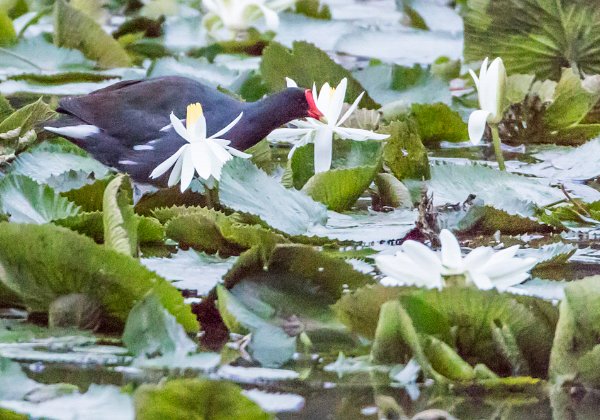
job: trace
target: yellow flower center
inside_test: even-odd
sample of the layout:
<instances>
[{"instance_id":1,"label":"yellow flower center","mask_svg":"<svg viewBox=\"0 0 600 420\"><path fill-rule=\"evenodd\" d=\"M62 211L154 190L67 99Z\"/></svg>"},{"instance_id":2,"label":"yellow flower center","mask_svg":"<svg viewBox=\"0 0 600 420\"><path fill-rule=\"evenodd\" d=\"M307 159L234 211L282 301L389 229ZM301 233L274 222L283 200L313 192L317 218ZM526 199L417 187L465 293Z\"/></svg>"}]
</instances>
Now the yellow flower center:
<instances>
[{"instance_id":1,"label":"yellow flower center","mask_svg":"<svg viewBox=\"0 0 600 420\"><path fill-rule=\"evenodd\" d=\"M203 114L203 110L201 104L199 103L195 103L187 106L186 125L186 127L190 127L194 125Z\"/></svg>"}]
</instances>

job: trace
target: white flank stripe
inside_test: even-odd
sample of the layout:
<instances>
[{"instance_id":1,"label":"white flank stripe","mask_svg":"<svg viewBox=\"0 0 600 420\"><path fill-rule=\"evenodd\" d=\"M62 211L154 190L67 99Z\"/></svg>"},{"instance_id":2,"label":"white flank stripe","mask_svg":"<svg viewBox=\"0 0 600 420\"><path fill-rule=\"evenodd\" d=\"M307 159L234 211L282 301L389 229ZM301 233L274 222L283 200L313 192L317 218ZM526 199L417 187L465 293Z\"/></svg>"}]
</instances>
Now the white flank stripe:
<instances>
[{"instance_id":1,"label":"white flank stripe","mask_svg":"<svg viewBox=\"0 0 600 420\"><path fill-rule=\"evenodd\" d=\"M143 144L145 145L137 145L133 147L133 150L139 151L148 150L154 150L154 147L148 144Z\"/></svg>"},{"instance_id":2,"label":"white flank stripe","mask_svg":"<svg viewBox=\"0 0 600 420\"><path fill-rule=\"evenodd\" d=\"M76 125L78 126L56 127L44 127L45 130L49 131L62 136L69 137L77 139L85 139L95 134L100 133L100 129L93 125Z\"/></svg>"},{"instance_id":3,"label":"white flank stripe","mask_svg":"<svg viewBox=\"0 0 600 420\"><path fill-rule=\"evenodd\" d=\"M138 165L138 163L134 161L128 160L121 160L117 162L122 165Z\"/></svg>"}]
</instances>

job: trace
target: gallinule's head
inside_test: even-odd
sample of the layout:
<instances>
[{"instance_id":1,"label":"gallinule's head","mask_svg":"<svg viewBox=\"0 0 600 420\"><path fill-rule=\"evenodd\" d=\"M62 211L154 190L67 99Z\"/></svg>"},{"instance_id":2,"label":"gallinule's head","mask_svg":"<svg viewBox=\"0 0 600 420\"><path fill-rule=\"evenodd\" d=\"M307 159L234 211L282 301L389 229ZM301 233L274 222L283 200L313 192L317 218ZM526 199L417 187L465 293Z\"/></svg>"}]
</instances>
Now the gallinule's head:
<instances>
[{"instance_id":1,"label":"gallinule's head","mask_svg":"<svg viewBox=\"0 0 600 420\"><path fill-rule=\"evenodd\" d=\"M278 112L285 119L284 123L296 119L311 117L319 120L323 115L316 105L316 102L312 92L310 89L303 89L294 87L290 87L272 96L278 103L281 99L286 105L279 109Z\"/></svg>"}]
</instances>

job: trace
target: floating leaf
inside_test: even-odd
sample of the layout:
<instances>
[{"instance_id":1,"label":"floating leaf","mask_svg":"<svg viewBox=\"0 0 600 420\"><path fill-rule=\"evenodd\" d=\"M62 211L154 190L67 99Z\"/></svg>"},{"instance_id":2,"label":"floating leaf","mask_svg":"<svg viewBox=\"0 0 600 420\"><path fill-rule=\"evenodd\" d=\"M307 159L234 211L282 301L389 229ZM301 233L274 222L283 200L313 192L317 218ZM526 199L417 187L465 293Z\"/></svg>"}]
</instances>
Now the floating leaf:
<instances>
[{"instance_id":1,"label":"floating leaf","mask_svg":"<svg viewBox=\"0 0 600 420\"><path fill-rule=\"evenodd\" d=\"M104 243L104 219L102 211L95 211L91 212L81 212L74 216L54 221L54 224L65 227L82 234L88 236L98 243ZM137 222L137 236L139 244L162 244L165 238L165 230L161 223L154 218L135 215Z\"/></svg>"},{"instance_id":2,"label":"floating leaf","mask_svg":"<svg viewBox=\"0 0 600 420\"><path fill-rule=\"evenodd\" d=\"M266 223L279 230L292 235L298 235L306 233L309 227L315 224L324 223L326 216L325 208L320 204L316 203L303 193L298 191L287 190L276 181L257 168L250 162L240 159L233 159L224 166L219 185L219 198L222 204L234 210L255 215L259 217Z\"/></svg>"},{"instance_id":3,"label":"floating leaf","mask_svg":"<svg viewBox=\"0 0 600 420\"><path fill-rule=\"evenodd\" d=\"M434 75L426 68L416 65L412 67L406 67L395 65L375 64L353 73L356 78L377 101L385 105L382 109L384 116L390 120L397 108L404 109L415 103L425 103L438 102L451 104L451 95L448 82Z\"/></svg>"},{"instance_id":4,"label":"floating leaf","mask_svg":"<svg viewBox=\"0 0 600 420\"><path fill-rule=\"evenodd\" d=\"M33 180L27 177L20 175L11 175L3 178L0 182L0 205L2 212L9 215L12 222L23 223L32 223L41 224L56 220L74 216L79 212L79 208L73 203L58 194L51 188L47 186L38 184Z\"/></svg>"},{"instance_id":5,"label":"floating leaf","mask_svg":"<svg viewBox=\"0 0 600 420\"><path fill-rule=\"evenodd\" d=\"M0 46L6 45L16 41L17 37L13 24L10 18L4 10L0 10Z\"/></svg>"},{"instance_id":6,"label":"floating leaf","mask_svg":"<svg viewBox=\"0 0 600 420\"><path fill-rule=\"evenodd\" d=\"M472 194L482 200L484 204L506 212L512 215L516 214L526 217L534 216L536 206L542 207L563 200L564 196L560 190L548 186L544 180L495 170L488 167L477 165L463 165L441 164L431 166L431 178L428 182L429 188L433 194L434 204L438 205L463 203Z\"/></svg>"},{"instance_id":7,"label":"floating leaf","mask_svg":"<svg viewBox=\"0 0 600 420\"><path fill-rule=\"evenodd\" d=\"M14 112L0 123L0 134L16 129L20 129L14 137L18 137L19 135L23 135L30 130L34 129L40 123L47 121L55 115L54 111L40 99L34 103L25 106Z\"/></svg>"},{"instance_id":8,"label":"floating leaf","mask_svg":"<svg viewBox=\"0 0 600 420\"><path fill-rule=\"evenodd\" d=\"M377 197L379 206L411 208L413 207L412 199L408 188L392 174L384 173L380 173L375 176L374 181L377 188Z\"/></svg>"},{"instance_id":9,"label":"floating leaf","mask_svg":"<svg viewBox=\"0 0 600 420\"><path fill-rule=\"evenodd\" d=\"M305 15L312 18L326 20L331 20L332 16L329 6L327 4L323 4L318 0L298 0L295 4L295 12L301 14Z\"/></svg>"},{"instance_id":10,"label":"floating leaf","mask_svg":"<svg viewBox=\"0 0 600 420\"><path fill-rule=\"evenodd\" d=\"M125 51L116 40L106 33L103 30L93 19L81 12L75 9L63 0L57 0L54 7L55 31L55 42L57 46L77 49L81 50L88 57L97 61L100 66L105 68L120 67L129 67L131 64L131 60Z\"/></svg>"},{"instance_id":11,"label":"floating leaf","mask_svg":"<svg viewBox=\"0 0 600 420\"><path fill-rule=\"evenodd\" d=\"M140 386L136 391L134 396L135 404L135 418L141 420L159 420L167 418L175 420L204 419L224 420L228 419L251 420L267 420L273 417L263 412L258 405L243 395L241 388L234 384L222 381L215 381L203 379L177 379L157 385L147 384Z\"/></svg>"},{"instance_id":12,"label":"floating leaf","mask_svg":"<svg viewBox=\"0 0 600 420\"><path fill-rule=\"evenodd\" d=\"M595 337L599 334L600 316L599 306L600 302L599 276L593 276L568 284L565 289L565 296L560 305L560 317L556 329L556 333L552 350L550 365L550 379L559 385L575 380L586 387L595 388L600 384L598 365L600 361L599 347Z\"/></svg>"},{"instance_id":13,"label":"floating leaf","mask_svg":"<svg viewBox=\"0 0 600 420\"><path fill-rule=\"evenodd\" d=\"M296 349L296 338L288 335L280 326L274 325L270 319L273 315L265 305L249 307L219 284L217 290L218 301L217 306L223 320L230 331L242 334L251 334L249 349L252 357L264 366L271 367L278 367L291 359Z\"/></svg>"},{"instance_id":14,"label":"floating leaf","mask_svg":"<svg viewBox=\"0 0 600 420\"><path fill-rule=\"evenodd\" d=\"M135 259L98 245L90 239L64 228L51 225L32 225L1 223L0 228L0 264L3 268L0 281L17 295L31 312L45 312L53 300L60 296L73 293L82 293L99 300L107 313L120 323L124 323L131 309L148 291L153 290L165 308L176 317L186 330L192 332L198 329L198 323L178 291L165 280L145 268ZM27 242L27 247L20 246Z\"/></svg>"},{"instance_id":15,"label":"floating leaf","mask_svg":"<svg viewBox=\"0 0 600 420\"><path fill-rule=\"evenodd\" d=\"M231 257L226 259L216 256L208 255L204 253L191 250L180 250L169 258L145 258L141 260L142 264L149 268L173 283L178 289L193 290L199 295L203 296L207 295L229 270L233 265L238 257Z\"/></svg>"},{"instance_id":16,"label":"floating leaf","mask_svg":"<svg viewBox=\"0 0 600 420\"><path fill-rule=\"evenodd\" d=\"M2 72L14 73L18 71L19 74L23 72L39 72L43 71L52 72L65 71L88 70L93 68L93 62L86 59L80 51L58 47L46 41L44 37L38 35L38 37L22 39L16 44L8 48L4 51L0 49L0 59L3 64Z\"/></svg>"},{"instance_id":17,"label":"floating leaf","mask_svg":"<svg viewBox=\"0 0 600 420\"><path fill-rule=\"evenodd\" d=\"M244 77L239 71L232 70L226 67L210 63L204 58L196 59L188 57L184 57L177 59L170 57L158 59L150 70L149 77L173 76L181 76L193 79L215 87L219 86L229 88L235 83L239 83L239 79Z\"/></svg>"},{"instance_id":18,"label":"floating leaf","mask_svg":"<svg viewBox=\"0 0 600 420\"><path fill-rule=\"evenodd\" d=\"M172 314L168 312L154 294L150 294L134 306L129 315L123 332L122 339L129 352L137 356L147 357L166 356L176 354L184 356L196 350L196 345L187 335L185 331Z\"/></svg>"},{"instance_id":19,"label":"floating leaf","mask_svg":"<svg viewBox=\"0 0 600 420\"><path fill-rule=\"evenodd\" d=\"M335 62L323 51L311 44L304 42L294 42L291 52L280 44L273 42L263 51L261 67L261 72L265 82L272 92L278 91L286 87L285 77L290 77L300 85L310 89L315 82L318 87L326 83L335 86L344 78L348 78L348 88L345 100L351 103L364 91L360 83L355 80L351 73ZM361 102L361 108L376 109L380 106L366 93Z\"/></svg>"},{"instance_id":20,"label":"floating leaf","mask_svg":"<svg viewBox=\"0 0 600 420\"><path fill-rule=\"evenodd\" d=\"M39 402L31 401L3 401L1 405L20 413L25 413L32 418L65 418L65 412L74 417L84 417L89 418L91 413L100 418L109 418L115 420L127 420L133 418L134 410L131 395L121 392L120 388L112 385L101 385L91 384L86 393L74 392Z\"/></svg>"},{"instance_id":21,"label":"floating leaf","mask_svg":"<svg viewBox=\"0 0 600 420\"><path fill-rule=\"evenodd\" d=\"M445 141L454 142L461 142L468 139L467 126L458 113L443 103L436 103L432 104L413 104L411 108L411 114L417 125L419 134L424 143Z\"/></svg>"},{"instance_id":22,"label":"floating leaf","mask_svg":"<svg viewBox=\"0 0 600 420\"><path fill-rule=\"evenodd\" d=\"M481 0L468 2L465 12L465 44L464 55L467 60L477 61L487 57L502 57L509 73L536 74L539 78L556 80L560 78L562 68L569 66L583 74L600 74L600 60L595 48L600 41L600 11L594 1L582 0L573 1L563 0L555 0L549 3L532 0L499 0L493 1Z\"/></svg>"},{"instance_id":23,"label":"floating leaf","mask_svg":"<svg viewBox=\"0 0 600 420\"><path fill-rule=\"evenodd\" d=\"M134 213L132 201L133 191L129 177L125 175L119 175L112 180L107 186L104 192L103 205L104 243L108 247L126 255L137 256L138 250L138 240L137 235L139 222Z\"/></svg>"},{"instance_id":24,"label":"floating leaf","mask_svg":"<svg viewBox=\"0 0 600 420\"><path fill-rule=\"evenodd\" d=\"M82 156L77 154L58 151L59 150L45 150L36 148L36 149L20 154L12 164L10 168L11 173L27 176L40 183L47 184L60 192L82 187L89 183L94 179L100 179L105 177L109 172L109 168L89 156Z\"/></svg>"},{"instance_id":25,"label":"floating leaf","mask_svg":"<svg viewBox=\"0 0 600 420\"><path fill-rule=\"evenodd\" d=\"M403 121L394 121L388 126L382 127L381 132L390 134L383 151L383 157L386 164L397 178L401 180L407 178L420 179L430 179L430 172L427 151L424 146L418 133L417 127L413 121L407 119Z\"/></svg>"},{"instance_id":26,"label":"floating leaf","mask_svg":"<svg viewBox=\"0 0 600 420\"><path fill-rule=\"evenodd\" d=\"M434 352L435 357L455 362L441 364L444 369L458 369L452 374L439 370L441 365L432 358L431 350L424 350L428 361L434 366L436 371L452 379L463 378L461 364L467 359L471 365L482 363L498 374L528 374L530 368L532 374L539 377L545 377L548 366L551 345L554 334L554 321L547 318L548 313L538 310L532 303L540 304L534 299L482 291L470 288L460 288L455 287L437 291L420 291L400 297L401 306L407 313L416 332L420 334L419 345L426 348L432 341L429 335L440 337L450 348L438 343ZM403 341L412 348L407 356L421 357L413 352L418 349L413 340L407 341L406 336ZM509 355L506 350L508 334L512 339L510 346L516 346L517 352L511 351ZM501 343L497 334L498 325L504 331ZM427 370L427 365L421 366Z\"/></svg>"},{"instance_id":27,"label":"floating leaf","mask_svg":"<svg viewBox=\"0 0 600 420\"><path fill-rule=\"evenodd\" d=\"M315 200L324 204L331 210L339 212L350 209L361 195L370 185L377 171L378 166L364 166L360 167L340 169L334 169L316 174L307 181L302 190L304 192Z\"/></svg>"}]
</instances>

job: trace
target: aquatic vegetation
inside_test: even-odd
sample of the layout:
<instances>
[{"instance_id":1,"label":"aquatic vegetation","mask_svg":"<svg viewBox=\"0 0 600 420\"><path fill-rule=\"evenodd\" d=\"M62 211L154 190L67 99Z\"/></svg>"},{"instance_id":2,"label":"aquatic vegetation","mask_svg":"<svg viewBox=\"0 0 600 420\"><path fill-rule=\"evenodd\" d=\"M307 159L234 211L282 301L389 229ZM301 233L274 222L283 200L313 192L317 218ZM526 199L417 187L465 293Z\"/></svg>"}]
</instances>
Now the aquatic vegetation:
<instances>
[{"instance_id":1,"label":"aquatic vegetation","mask_svg":"<svg viewBox=\"0 0 600 420\"><path fill-rule=\"evenodd\" d=\"M0 0L0 418L63 418L88 416L100 418L271 418L293 412L300 418L422 418L575 417L597 412L598 354L600 195L600 70L597 53L600 6L591 0L541 2L530 0L435 2L420 0L345 1L331 0L144 0L68 1Z\"/></svg>"},{"instance_id":2,"label":"aquatic vegetation","mask_svg":"<svg viewBox=\"0 0 600 420\"><path fill-rule=\"evenodd\" d=\"M205 181L219 181L221 174L221 170L224 164L235 156L248 159L251 155L241 152L229 145L231 141L219 138L224 135L236 125L242 117L243 113L225 127L216 133L208 137L206 131L206 120L203 113L201 104L197 103L187 106L186 126L184 127L180 120L171 112L170 118L173 129L189 143L183 146L174 154L154 169L150 175L151 178L158 178L172 168L167 185L171 187L179 183L181 192L188 189L196 172Z\"/></svg>"}]
</instances>

